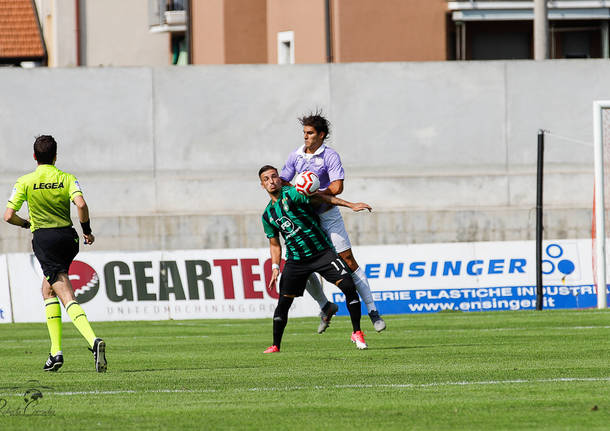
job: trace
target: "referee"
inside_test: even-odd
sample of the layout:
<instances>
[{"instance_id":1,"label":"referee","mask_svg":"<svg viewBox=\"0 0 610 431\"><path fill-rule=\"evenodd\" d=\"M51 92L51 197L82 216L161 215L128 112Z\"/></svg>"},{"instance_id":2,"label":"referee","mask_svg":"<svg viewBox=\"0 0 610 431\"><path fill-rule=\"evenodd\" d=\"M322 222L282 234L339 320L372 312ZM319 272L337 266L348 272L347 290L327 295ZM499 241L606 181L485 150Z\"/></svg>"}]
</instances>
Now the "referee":
<instances>
[{"instance_id":1,"label":"referee","mask_svg":"<svg viewBox=\"0 0 610 431\"><path fill-rule=\"evenodd\" d=\"M68 275L70 265L79 250L79 239L70 219L70 201L76 205L85 243L92 244L95 238L91 231L88 208L77 180L74 175L61 171L54 166L57 152L57 144L52 136L43 135L36 138L34 145L34 157L38 165L36 170L19 178L16 183L7 204L4 219L8 223L24 228L29 228L33 233L32 245L34 253L40 264L44 275L42 286L48 329L51 341L49 357L43 367L43 371L57 371L63 364L63 354L61 349L62 335L62 326L60 300L77 329L87 341L94 355L96 372L105 372L107 364L105 356L105 341L96 337L83 310L76 300ZM16 215L25 200L28 204L29 221Z\"/></svg>"}]
</instances>

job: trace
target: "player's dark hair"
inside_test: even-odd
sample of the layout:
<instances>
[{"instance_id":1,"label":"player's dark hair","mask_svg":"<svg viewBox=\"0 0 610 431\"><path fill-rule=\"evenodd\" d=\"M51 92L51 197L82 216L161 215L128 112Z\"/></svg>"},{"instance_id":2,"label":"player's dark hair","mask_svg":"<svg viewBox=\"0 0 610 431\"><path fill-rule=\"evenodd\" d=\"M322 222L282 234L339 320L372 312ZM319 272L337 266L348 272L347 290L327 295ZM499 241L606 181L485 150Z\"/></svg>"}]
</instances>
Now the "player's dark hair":
<instances>
[{"instance_id":1,"label":"player's dark hair","mask_svg":"<svg viewBox=\"0 0 610 431\"><path fill-rule=\"evenodd\" d=\"M37 137L34 143L34 151L36 159L39 164L53 164L55 157L57 153L57 144L55 140L52 136L48 135L42 135Z\"/></svg>"},{"instance_id":2,"label":"player's dark hair","mask_svg":"<svg viewBox=\"0 0 610 431\"><path fill-rule=\"evenodd\" d=\"M307 114L299 118L299 120L302 126L310 126L314 128L317 133L324 132L324 141L330 134L330 122L323 116L323 112L320 110L316 110L315 112Z\"/></svg>"},{"instance_id":3,"label":"player's dark hair","mask_svg":"<svg viewBox=\"0 0 610 431\"><path fill-rule=\"evenodd\" d=\"M262 174L263 173L269 170L275 170L277 173L277 169L273 166L269 165L265 165L259 169L258 175L259 179Z\"/></svg>"}]
</instances>

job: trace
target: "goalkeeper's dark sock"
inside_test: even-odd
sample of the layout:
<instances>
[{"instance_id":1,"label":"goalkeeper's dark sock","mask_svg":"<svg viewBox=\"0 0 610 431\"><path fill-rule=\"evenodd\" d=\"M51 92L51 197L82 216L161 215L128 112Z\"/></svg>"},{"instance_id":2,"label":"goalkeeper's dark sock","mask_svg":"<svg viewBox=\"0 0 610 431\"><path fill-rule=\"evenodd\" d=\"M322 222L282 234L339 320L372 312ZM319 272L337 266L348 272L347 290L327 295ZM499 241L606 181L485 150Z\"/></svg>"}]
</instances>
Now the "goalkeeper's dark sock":
<instances>
[{"instance_id":1,"label":"goalkeeper's dark sock","mask_svg":"<svg viewBox=\"0 0 610 431\"><path fill-rule=\"evenodd\" d=\"M273 345L277 346L279 350L284 330L287 324L288 316L288 312L294 300L294 298L282 295L279 300L276 309L274 313L273 324Z\"/></svg>"}]
</instances>

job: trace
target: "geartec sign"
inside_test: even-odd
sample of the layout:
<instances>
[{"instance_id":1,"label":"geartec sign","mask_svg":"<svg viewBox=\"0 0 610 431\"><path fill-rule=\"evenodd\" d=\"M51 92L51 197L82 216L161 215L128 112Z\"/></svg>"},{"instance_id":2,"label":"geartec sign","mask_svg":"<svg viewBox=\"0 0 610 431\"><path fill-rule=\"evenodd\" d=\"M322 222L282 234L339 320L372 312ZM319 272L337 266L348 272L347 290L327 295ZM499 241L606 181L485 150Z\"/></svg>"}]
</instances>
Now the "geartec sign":
<instances>
[{"instance_id":1,"label":"geartec sign","mask_svg":"<svg viewBox=\"0 0 610 431\"><path fill-rule=\"evenodd\" d=\"M82 305L89 318L94 321L115 320L147 320L213 318L243 318L272 317L278 298L277 286L267 289L272 272L268 249L207 250L135 252L130 253L80 252L69 269L69 277L77 299ZM40 289L42 274L37 261L31 254L20 253L7 255L15 322L44 322L44 312L40 306L32 306L42 304ZM308 296L297 302L290 314L296 316L315 316L318 312L317 304ZM62 313L62 319L69 321L68 313Z\"/></svg>"},{"instance_id":2,"label":"geartec sign","mask_svg":"<svg viewBox=\"0 0 610 431\"><path fill-rule=\"evenodd\" d=\"M449 310L460 311L479 311L535 309L536 300L535 243L531 241L516 242L490 242L371 247L360 247L355 250L355 256L368 278L377 307L382 314L432 312ZM542 264L544 292L544 309L596 307L597 297L592 275L591 240L562 240L544 242ZM333 298L335 302L344 302L344 296L334 288ZM346 308L342 306L339 314L346 314Z\"/></svg>"}]
</instances>

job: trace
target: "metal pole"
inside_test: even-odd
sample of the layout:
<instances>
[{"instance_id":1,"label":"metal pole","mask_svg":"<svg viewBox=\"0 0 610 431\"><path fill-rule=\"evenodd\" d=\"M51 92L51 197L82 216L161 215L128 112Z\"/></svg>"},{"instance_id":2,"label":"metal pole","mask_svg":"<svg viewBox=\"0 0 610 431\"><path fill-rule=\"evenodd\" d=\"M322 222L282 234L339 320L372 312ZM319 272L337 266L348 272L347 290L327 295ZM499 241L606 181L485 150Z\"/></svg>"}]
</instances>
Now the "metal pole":
<instances>
[{"instance_id":1,"label":"metal pole","mask_svg":"<svg viewBox=\"0 0 610 431\"><path fill-rule=\"evenodd\" d=\"M192 57L192 33L191 28L192 24L191 13L191 0L187 0L185 3L186 27L185 37L185 41L187 52L187 64L193 64Z\"/></svg>"},{"instance_id":2,"label":"metal pole","mask_svg":"<svg viewBox=\"0 0 610 431\"><path fill-rule=\"evenodd\" d=\"M549 49L548 36L549 30L548 23L547 0L534 0L534 60L543 60L549 58Z\"/></svg>"},{"instance_id":3,"label":"metal pole","mask_svg":"<svg viewBox=\"0 0 610 431\"><path fill-rule=\"evenodd\" d=\"M455 59L458 60L462 60L461 47L461 26L464 25L460 22L456 22L455 25L455 54L456 52Z\"/></svg>"},{"instance_id":4,"label":"metal pole","mask_svg":"<svg viewBox=\"0 0 610 431\"><path fill-rule=\"evenodd\" d=\"M602 116L603 106L608 102L594 102L593 107L594 142L595 178L595 208L596 230L596 247L597 303L597 307L602 309L607 307L606 280L606 261L605 238L606 234L605 227L605 207L604 184L604 158L603 143Z\"/></svg>"},{"instance_id":5,"label":"metal pole","mask_svg":"<svg viewBox=\"0 0 610 431\"><path fill-rule=\"evenodd\" d=\"M331 0L325 0L325 25L326 47L326 60L328 64L333 62L332 37L332 17L331 4Z\"/></svg>"},{"instance_id":6,"label":"metal pole","mask_svg":"<svg viewBox=\"0 0 610 431\"><path fill-rule=\"evenodd\" d=\"M543 167L544 145L544 130L539 130L538 135L537 166L537 193L536 216L536 310L543 310L543 291L542 268L542 252L543 230Z\"/></svg>"},{"instance_id":7,"label":"metal pole","mask_svg":"<svg viewBox=\"0 0 610 431\"><path fill-rule=\"evenodd\" d=\"M462 22L460 28L460 44L461 60L465 60L467 59L466 46L466 22Z\"/></svg>"}]
</instances>

